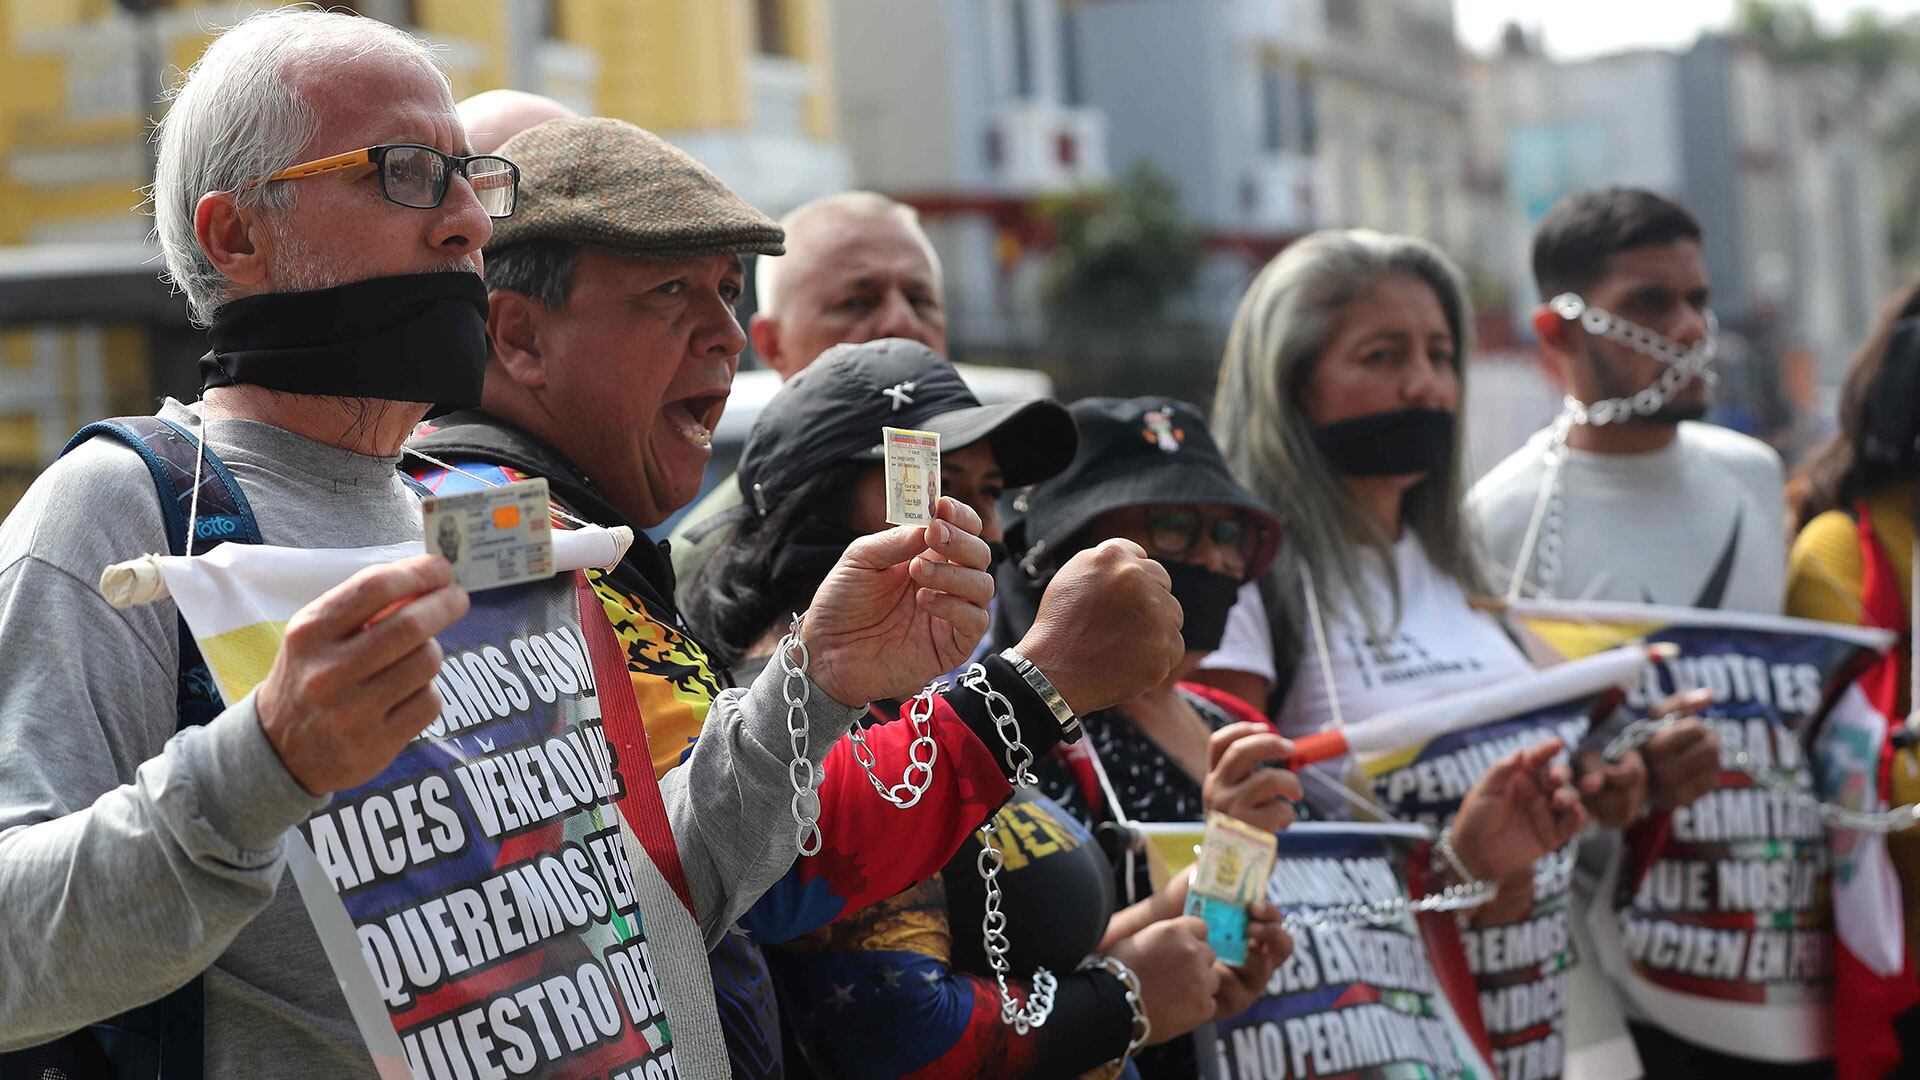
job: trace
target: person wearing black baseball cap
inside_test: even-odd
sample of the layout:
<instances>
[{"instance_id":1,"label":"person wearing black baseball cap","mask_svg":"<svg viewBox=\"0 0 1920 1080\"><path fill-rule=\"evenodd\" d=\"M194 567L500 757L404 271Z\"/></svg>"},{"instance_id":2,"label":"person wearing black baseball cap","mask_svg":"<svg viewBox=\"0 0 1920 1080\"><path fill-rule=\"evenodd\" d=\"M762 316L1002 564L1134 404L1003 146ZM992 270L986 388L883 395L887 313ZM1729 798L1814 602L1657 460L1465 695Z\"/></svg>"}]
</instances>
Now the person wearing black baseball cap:
<instances>
[{"instance_id":1,"label":"person wearing black baseball cap","mask_svg":"<svg viewBox=\"0 0 1920 1080\"><path fill-rule=\"evenodd\" d=\"M1137 911L1113 915L1112 870L1088 831L1056 803L1023 790L992 816L1006 865L997 879L1013 974L1058 970L1049 1021L1020 1036L991 1004L999 992L978 935L985 900L976 861L982 848L970 838L940 875L794 945L768 949L772 969L800 1044L816 1071L833 1076L894 1076L922 1070L990 1070L992 1075L1073 1075L1128 1054L1142 1044L1174 1039L1215 1015L1220 974L1200 924L1173 911L1171 919ZM983 538L998 539L998 499L1003 489L1042 483L1072 463L1078 438L1069 411L1045 399L982 407L948 363L921 343L894 339L834 347L784 385L749 434L738 474L747 517L737 523L693 587L689 618L719 650L741 658L734 676L748 678L772 653L789 611L803 609L849 542L884 525L882 427L930 430L941 434L943 490L982 514ZM984 659L983 669L1030 660L1076 713L1094 713L1158 685L1183 651L1168 573L1136 544L1118 541L1082 553L1053 575L1053 591L1013 649ZM991 771L970 761L1003 751L1001 734L945 720L948 709L965 716L975 694L963 686L932 699L931 731L957 779ZM1262 984L1285 954L1277 912L1265 911L1248 980ZM830 1011L806 1007L851 985L869 1025L849 1026ZM926 948L928 918L949 926L946 951ZM1048 727L1045 713L1029 717L1014 704L1021 731ZM1138 1008L1126 1000L1127 980L1140 988ZM779 940L748 923L762 942Z\"/></svg>"},{"instance_id":2,"label":"person wearing black baseball cap","mask_svg":"<svg viewBox=\"0 0 1920 1080\"><path fill-rule=\"evenodd\" d=\"M928 346L904 339L882 339L874 342L835 346L785 384L751 429L736 477L743 499L745 523L733 530L727 550L703 566L688 590L690 620L707 630L724 658L737 662L787 611L800 610L848 543L884 525L881 429L887 426L937 432L941 436L943 492L972 505L983 517L983 537L1001 554L997 499L1006 487L1030 485L1058 472L1071 461L1078 438L1064 407L1047 398L982 406L955 369Z\"/></svg>"}]
</instances>

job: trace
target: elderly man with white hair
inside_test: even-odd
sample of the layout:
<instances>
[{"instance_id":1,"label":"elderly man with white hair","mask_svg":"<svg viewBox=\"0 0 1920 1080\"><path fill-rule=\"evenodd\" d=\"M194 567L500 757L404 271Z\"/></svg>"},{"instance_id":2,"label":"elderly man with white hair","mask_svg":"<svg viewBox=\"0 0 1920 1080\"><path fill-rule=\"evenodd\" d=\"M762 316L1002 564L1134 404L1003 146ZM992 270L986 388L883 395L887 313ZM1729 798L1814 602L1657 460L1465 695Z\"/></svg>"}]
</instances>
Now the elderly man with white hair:
<instances>
[{"instance_id":1,"label":"elderly man with white hair","mask_svg":"<svg viewBox=\"0 0 1920 1080\"><path fill-rule=\"evenodd\" d=\"M520 174L504 157L472 155L445 78L420 41L370 18L284 8L248 19L218 39L186 78L160 130L154 205L168 271L209 331L204 397L81 439L37 481L0 529L0 769L0 1076L361 1077L376 1071L299 896L282 878L285 833L386 767L441 711L431 682L443 659L434 637L469 609L445 559L429 554L365 570L294 616L258 691L223 709L170 602L115 611L94 588L103 567L152 551L206 551L208 537L303 547L355 547L421 539L419 500L396 469L406 438L430 408L478 405L489 354L480 253L498 219L514 213ZM700 930L729 924L794 862L786 787L789 720L812 730L815 766L871 698L909 692L965 654L985 629L991 584L978 518L943 505L940 526L884 532L848 553L838 591L822 593L799 636L813 660L803 705L790 712L778 694L731 691L717 699L695 756L660 788L689 896L670 896L659 872L632 875L645 930L646 995L666 1016L648 1037L645 1075L726 1075Z\"/></svg>"}]
</instances>

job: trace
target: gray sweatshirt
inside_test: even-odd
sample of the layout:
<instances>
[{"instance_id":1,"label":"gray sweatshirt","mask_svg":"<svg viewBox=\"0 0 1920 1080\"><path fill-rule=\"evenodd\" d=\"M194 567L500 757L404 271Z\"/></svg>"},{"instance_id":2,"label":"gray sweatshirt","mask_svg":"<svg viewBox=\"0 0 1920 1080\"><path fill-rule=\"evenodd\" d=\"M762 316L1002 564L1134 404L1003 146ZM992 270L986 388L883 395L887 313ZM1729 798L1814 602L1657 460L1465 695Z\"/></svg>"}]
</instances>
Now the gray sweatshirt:
<instances>
[{"instance_id":1,"label":"gray sweatshirt","mask_svg":"<svg viewBox=\"0 0 1920 1080\"><path fill-rule=\"evenodd\" d=\"M292 779L266 738L249 696L204 727L176 734L177 611L169 601L116 611L97 594L98 573L111 563L167 548L165 529L149 473L131 449L98 438L47 469L0 529L0 803L0 1051L42 1042L152 1000L205 973L207 1075L212 1078L371 1077L374 1071L291 878L282 878L284 833L326 805ZM701 936L714 941L793 861L785 713L775 681L718 700L691 759L662 782L665 803L700 918L696 929L653 872L642 908L682 1075L725 1075L725 1062L705 1059L719 1048ZM355 455L258 422L218 421L209 442L239 480L269 545L349 548L419 537L418 500L397 476L394 459ZM815 692L808 711L816 764L858 713ZM198 428L196 412L169 400L161 415Z\"/></svg>"}]
</instances>

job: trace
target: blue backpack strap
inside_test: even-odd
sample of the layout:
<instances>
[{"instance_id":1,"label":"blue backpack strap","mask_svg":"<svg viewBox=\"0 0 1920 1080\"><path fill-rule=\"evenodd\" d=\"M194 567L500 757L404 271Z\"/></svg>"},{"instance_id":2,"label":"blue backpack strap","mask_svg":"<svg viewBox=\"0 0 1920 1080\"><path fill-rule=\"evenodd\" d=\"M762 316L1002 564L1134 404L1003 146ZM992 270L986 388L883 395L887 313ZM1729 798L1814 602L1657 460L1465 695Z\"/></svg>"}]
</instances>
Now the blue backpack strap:
<instances>
[{"instance_id":1,"label":"blue backpack strap","mask_svg":"<svg viewBox=\"0 0 1920 1080\"><path fill-rule=\"evenodd\" d=\"M86 426L69 441L62 454L96 437L108 437L134 450L146 464L155 486L173 554L203 554L224 543L262 544L258 523L248 502L228 467L185 428L157 416L109 419ZM124 1080L196 1080L204 1074L204 980L196 978L172 994L88 1028L55 1043L22 1052L51 1061L69 1060L86 1070L72 1075L106 1076ZM217 687L183 618L178 629L177 730L210 722L222 709ZM197 457L200 481L193 536L188 537L188 518L193 509ZM0 1066L7 1065L8 1055L0 1055Z\"/></svg>"}]
</instances>

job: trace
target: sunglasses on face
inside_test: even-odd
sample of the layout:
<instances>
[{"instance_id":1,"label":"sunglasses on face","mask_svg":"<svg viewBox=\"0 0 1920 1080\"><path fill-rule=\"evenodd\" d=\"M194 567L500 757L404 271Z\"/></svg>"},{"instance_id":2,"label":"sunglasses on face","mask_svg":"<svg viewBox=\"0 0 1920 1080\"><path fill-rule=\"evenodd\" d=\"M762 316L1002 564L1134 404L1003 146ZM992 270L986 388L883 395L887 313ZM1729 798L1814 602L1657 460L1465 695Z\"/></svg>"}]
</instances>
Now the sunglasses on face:
<instances>
[{"instance_id":1,"label":"sunglasses on face","mask_svg":"<svg viewBox=\"0 0 1920 1080\"><path fill-rule=\"evenodd\" d=\"M1196 550L1204 537L1223 549L1235 553L1244 565L1251 565L1267 542L1267 528L1236 512L1222 517L1211 517L1194 507L1149 507L1145 512L1147 534L1155 553L1169 557L1182 557Z\"/></svg>"},{"instance_id":2,"label":"sunglasses on face","mask_svg":"<svg viewBox=\"0 0 1920 1080\"><path fill-rule=\"evenodd\" d=\"M383 144L295 165L270 175L263 183L306 178L343 170L368 167L376 168L383 198L398 205L419 209L432 209L442 205L454 174L464 175L484 211L495 220L511 216L516 202L519 170L511 161L495 155L451 156L429 146L413 144Z\"/></svg>"}]
</instances>

